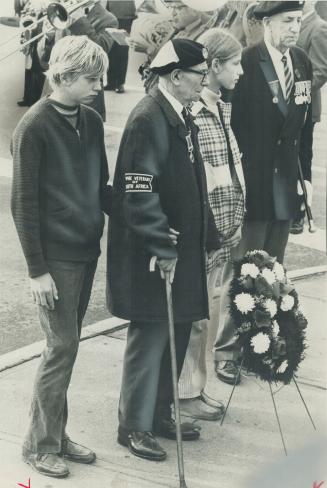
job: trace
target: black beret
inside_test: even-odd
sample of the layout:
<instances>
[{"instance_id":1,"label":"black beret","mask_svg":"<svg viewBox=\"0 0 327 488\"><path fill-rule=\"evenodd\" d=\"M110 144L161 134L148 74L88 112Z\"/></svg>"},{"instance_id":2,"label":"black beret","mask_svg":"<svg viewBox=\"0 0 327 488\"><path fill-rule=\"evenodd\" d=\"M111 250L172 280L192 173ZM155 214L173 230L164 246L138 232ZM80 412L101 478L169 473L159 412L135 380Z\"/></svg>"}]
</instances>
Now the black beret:
<instances>
[{"instance_id":1,"label":"black beret","mask_svg":"<svg viewBox=\"0 0 327 488\"><path fill-rule=\"evenodd\" d=\"M262 1L254 8L253 12L254 16L258 19L263 19L264 17L268 17L285 12L298 11L302 10L304 5L304 1L298 1L292 0L290 1Z\"/></svg>"},{"instance_id":2,"label":"black beret","mask_svg":"<svg viewBox=\"0 0 327 488\"><path fill-rule=\"evenodd\" d=\"M175 69L186 69L205 62L208 54L206 48L198 42L187 39L178 38L167 42L159 51L150 66L153 73L161 75L167 74L171 72Z\"/></svg>"}]
</instances>

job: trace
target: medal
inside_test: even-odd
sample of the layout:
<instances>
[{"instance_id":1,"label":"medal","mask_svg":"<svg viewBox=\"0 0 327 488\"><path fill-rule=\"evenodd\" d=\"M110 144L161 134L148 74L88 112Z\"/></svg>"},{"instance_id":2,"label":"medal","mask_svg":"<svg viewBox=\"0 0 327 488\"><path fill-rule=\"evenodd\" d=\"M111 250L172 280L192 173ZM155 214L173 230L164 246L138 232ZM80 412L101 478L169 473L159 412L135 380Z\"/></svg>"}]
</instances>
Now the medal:
<instances>
[{"instance_id":1,"label":"medal","mask_svg":"<svg viewBox=\"0 0 327 488\"><path fill-rule=\"evenodd\" d=\"M309 104L311 103L311 81L309 80L303 80L305 81L301 81L295 82L294 100L296 105Z\"/></svg>"},{"instance_id":2,"label":"medal","mask_svg":"<svg viewBox=\"0 0 327 488\"><path fill-rule=\"evenodd\" d=\"M273 95L272 102L275 104L279 103L278 102L278 98L279 82L278 80L274 80L270 82L269 81L269 85L272 95Z\"/></svg>"},{"instance_id":3,"label":"medal","mask_svg":"<svg viewBox=\"0 0 327 488\"><path fill-rule=\"evenodd\" d=\"M191 162L194 163L194 156L193 151L194 147L192 141L191 134L190 132L186 135L186 139L188 151Z\"/></svg>"}]
</instances>

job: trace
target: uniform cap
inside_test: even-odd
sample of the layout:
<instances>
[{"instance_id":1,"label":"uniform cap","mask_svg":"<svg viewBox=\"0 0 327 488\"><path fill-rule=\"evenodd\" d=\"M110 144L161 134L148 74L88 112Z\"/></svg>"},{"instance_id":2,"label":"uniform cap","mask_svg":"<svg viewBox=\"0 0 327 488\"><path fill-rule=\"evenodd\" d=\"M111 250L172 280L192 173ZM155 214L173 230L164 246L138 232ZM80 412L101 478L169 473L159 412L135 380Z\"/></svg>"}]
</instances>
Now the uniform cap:
<instances>
[{"instance_id":1,"label":"uniform cap","mask_svg":"<svg viewBox=\"0 0 327 488\"><path fill-rule=\"evenodd\" d=\"M278 14L286 12L295 11L302 11L304 5L304 1L298 1L293 0L289 1L262 1L254 8L253 12L254 16L258 19L262 19L265 17L269 17Z\"/></svg>"},{"instance_id":2,"label":"uniform cap","mask_svg":"<svg viewBox=\"0 0 327 488\"><path fill-rule=\"evenodd\" d=\"M167 74L171 72L175 69L186 69L202 63L206 61L208 54L206 48L201 44L193 40L179 38L168 41L159 51L155 58L153 60L150 67L153 73L161 75Z\"/></svg>"}]
</instances>

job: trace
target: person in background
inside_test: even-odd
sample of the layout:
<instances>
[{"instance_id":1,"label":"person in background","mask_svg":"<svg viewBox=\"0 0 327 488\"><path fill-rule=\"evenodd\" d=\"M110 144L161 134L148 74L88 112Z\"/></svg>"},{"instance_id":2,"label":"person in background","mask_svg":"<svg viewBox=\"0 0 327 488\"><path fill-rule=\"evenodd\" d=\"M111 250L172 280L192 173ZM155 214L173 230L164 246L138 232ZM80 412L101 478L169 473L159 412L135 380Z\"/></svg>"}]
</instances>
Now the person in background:
<instances>
[{"instance_id":1,"label":"person in background","mask_svg":"<svg viewBox=\"0 0 327 488\"><path fill-rule=\"evenodd\" d=\"M23 459L42 475L60 478L68 476L69 469L64 459L86 464L94 462L96 456L93 451L72 441L66 431L68 415L67 393L79 346L82 323L88 304L100 249L100 239L103 231L104 219L103 211L110 213L111 187L106 185L109 179L102 119L94 110L86 106L101 88L100 80L108 66L107 56L102 48L85 36L66 36L55 45L52 51L47 74L53 89L51 96L42 98L27 111L14 131L11 148L13 159L13 175L11 204L12 214L27 264L32 296L38 308L40 323L45 336L46 344L36 375L30 413L30 422L23 446Z\"/></svg>"},{"instance_id":2,"label":"person in background","mask_svg":"<svg viewBox=\"0 0 327 488\"><path fill-rule=\"evenodd\" d=\"M37 50L38 40L23 48L22 51L25 56L24 90L23 98L17 102L17 105L21 107L28 107L34 104L41 96L45 79L44 73L40 62ZM20 25L23 30L21 36L20 42L22 44L34 37L42 31L42 21L37 25L33 26L36 21L45 15L47 4L50 3L46 0L29 0L23 5L16 5L15 11L20 17Z\"/></svg>"},{"instance_id":3,"label":"person in background","mask_svg":"<svg viewBox=\"0 0 327 488\"><path fill-rule=\"evenodd\" d=\"M307 54L311 61L313 70L312 87L312 133L316 123L321 121L321 95L320 91L327 80L327 22L318 15L315 9L315 1L306 1L303 10L302 25L297 45L303 49ZM293 220L290 231L293 234L299 234L303 232L304 224L304 216L303 201L303 197L299 196L298 200L297 213L296 218Z\"/></svg>"},{"instance_id":4,"label":"person in background","mask_svg":"<svg viewBox=\"0 0 327 488\"><path fill-rule=\"evenodd\" d=\"M233 255L233 249L240 242L245 206L245 187L240 154L237 143L230 124L232 103L224 103L221 98L221 89L233 90L239 78L242 74L241 59L242 45L227 31L217 28L207 30L198 40L208 49L208 86L203 88L200 101L194 104L192 110L196 124L199 128L198 138L206 172L209 201L223 246L211 257L207 258L207 273L210 319L193 322L190 339L179 383L181 414L197 419L208 420L217 420L224 414L224 407L222 403L209 397L205 390L207 377L206 354L209 333L216 330L215 321L219 310L214 310L215 302L213 298L220 269ZM224 285L224 271L222 277L222 288Z\"/></svg>"},{"instance_id":5,"label":"person in background","mask_svg":"<svg viewBox=\"0 0 327 488\"><path fill-rule=\"evenodd\" d=\"M311 188L312 136L311 103L311 89L312 69L310 61L304 51L296 46L300 31L303 5L302 1L261 1L255 8L254 15L263 22L264 40L258 44L245 49L242 55L242 66L244 73L233 92L232 111L232 125L241 153L246 189L246 211L241 240L233 252L235 258L242 258L249 250L262 249L282 263L288 239L291 220L295 217L298 185L298 160L300 156L308 196L312 195ZM230 384L240 381L237 362L240 357L240 351L235 333L236 328L229 313L229 285L233 277L233 263L229 260L224 267L224 285L221 289L220 317L217 335L214 346L215 368L218 379Z\"/></svg>"},{"instance_id":6,"label":"person in background","mask_svg":"<svg viewBox=\"0 0 327 488\"><path fill-rule=\"evenodd\" d=\"M102 4L102 0L96 0L88 7L82 7L78 9L69 16L69 25L63 31L54 30L43 38L38 45L39 58L43 65L43 69L46 70L51 51L57 40L67 35L85 35L102 47L104 51L108 54L113 45L114 41L105 29L108 27L118 28L118 21L114 15L106 10ZM106 119L106 110L102 81L102 86L97 95L93 100L89 102L91 107L95 109L101 116L104 122ZM49 94L52 90L46 82L43 91L43 95Z\"/></svg>"},{"instance_id":7,"label":"person in background","mask_svg":"<svg viewBox=\"0 0 327 488\"><path fill-rule=\"evenodd\" d=\"M107 74L107 85L103 88L106 90L114 90L118 93L124 93L125 89L124 88L128 64L128 55L129 47L120 45L115 41L109 53L109 66ZM115 15L119 23L119 28L124 30L130 33L133 21L136 17L136 9L134 0L108 0L106 7L108 11Z\"/></svg>"}]
</instances>

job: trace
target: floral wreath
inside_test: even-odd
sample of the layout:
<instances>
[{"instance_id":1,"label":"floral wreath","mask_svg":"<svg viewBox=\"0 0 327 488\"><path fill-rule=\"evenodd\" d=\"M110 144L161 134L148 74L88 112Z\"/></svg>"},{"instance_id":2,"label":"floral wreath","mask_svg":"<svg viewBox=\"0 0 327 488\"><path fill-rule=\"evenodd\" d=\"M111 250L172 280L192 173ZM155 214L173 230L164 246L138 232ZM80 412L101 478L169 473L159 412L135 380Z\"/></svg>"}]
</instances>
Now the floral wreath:
<instances>
[{"instance_id":1,"label":"floral wreath","mask_svg":"<svg viewBox=\"0 0 327 488\"><path fill-rule=\"evenodd\" d=\"M244 258L234 262L235 276L231 284L229 294L231 301L230 310L232 318L237 327L236 333L243 352L243 363L247 370L266 381L278 381L288 384L292 379L304 357L305 343L305 330L307 326L307 320L299 309L298 295L286 274L284 267L266 252L261 250L247 252Z\"/></svg>"}]
</instances>

